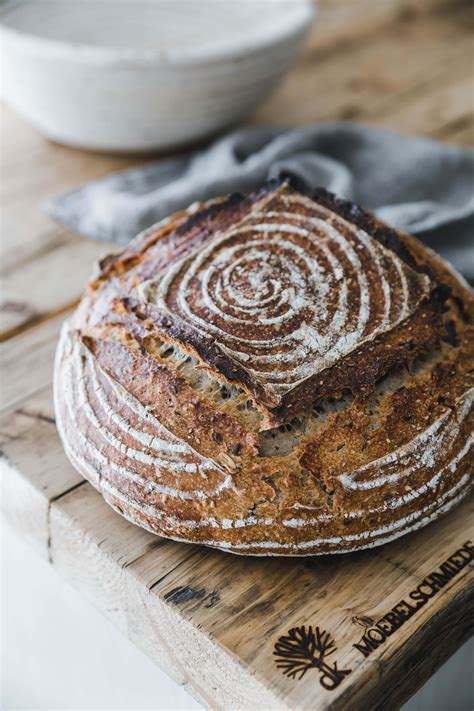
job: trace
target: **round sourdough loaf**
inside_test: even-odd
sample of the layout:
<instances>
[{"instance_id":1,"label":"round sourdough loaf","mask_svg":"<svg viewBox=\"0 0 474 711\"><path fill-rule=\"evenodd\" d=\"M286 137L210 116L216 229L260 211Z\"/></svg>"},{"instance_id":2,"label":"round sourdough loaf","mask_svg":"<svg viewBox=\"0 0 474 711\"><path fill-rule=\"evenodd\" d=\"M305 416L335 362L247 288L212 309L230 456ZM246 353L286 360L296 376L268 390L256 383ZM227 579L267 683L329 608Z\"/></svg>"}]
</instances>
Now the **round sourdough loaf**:
<instances>
[{"instance_id":1,"label":"round sourdough loaf","mask_svg":"<svg viewBox=\"0 0 474 711\"><path fill-rule=\"evenodd\" d=\"M185 542L199 543L237 553L259 555L307 555L348 551L380 545L423 526L449 510L468 493L471 478L473 297L469 287L447 264L412 237L389 228L363 210L326 192L285 181L268 184L250 196L235 195L192 206L142 233L120 254L103 259L73 318L63 326L55 367L55 396L58 430L71 463L99 490L107 502L129 520L157 534Z\"/></svg>"}]
</instances>

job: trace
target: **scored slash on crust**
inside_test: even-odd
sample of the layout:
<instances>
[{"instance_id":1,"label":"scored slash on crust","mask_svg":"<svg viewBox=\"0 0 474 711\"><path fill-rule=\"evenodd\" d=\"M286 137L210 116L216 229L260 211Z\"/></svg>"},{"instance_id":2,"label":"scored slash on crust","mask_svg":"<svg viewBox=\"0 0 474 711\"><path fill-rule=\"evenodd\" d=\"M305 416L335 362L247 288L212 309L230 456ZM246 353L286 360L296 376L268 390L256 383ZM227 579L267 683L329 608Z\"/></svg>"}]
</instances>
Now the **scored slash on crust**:
<instances>
[{"instance_id":1,"label":"scored slash on crust","mask_svg":"<svg viewBox=\"0 0 474 711\"><path fill-rule=\"evenodd\" d=\"M70 441L62 417L58 418L60 433L67 452L76 465L113 502L118 501L161 525L182 529L208 528L225 530L252 527L273 527L279 524L294 529L330 523L338 518L332 513L304 519L264 518L253 516L235 519L210 517L193 520L170 516L122 491L101 475L101 469L109 469L141 486L146 494L152 491L183 499L204 499L217 496L233 484L229 474L214 491L207 492L199 491L185 492L155 484L131 470L120 466L105 456L82 434L76 413L83 410L90 421L112 445L116 449L143 463L160 463L162 459L148 459L148 455L136 456L137 452L113 435L99 422L88 401L84 384L85 376L81 363L84 358L93 372L92 382L96 395L101 389L97 377L97 367L92 356L68 330L68 324L64 324L62 338L64 350L58 349L58 359L69 358L62 384L67 410L67 415L77 432L79 441L87 452L87 458L78 454ZM437 516L448 510L465 495L470 479L469 471L435 502L375 530L344 536L323 537L295 544L282 544L271 540L253 541L250 548L261 548L302 551L308 548L337 545L335 552L345 552L351 548L340 547L353 541L376 538L363 546L370 547L391 541L410 530L415 530L424 525L433 513ZM448 470L454 471L457 464L469 453L474 438L472 435L459 453L423 485L380 507L344 512L343 517L348 520L402 508L435 487ZM102 371L101 376L105 378L131 410L148 420L172 442L158 438L163 447L156 447L163 455L170 446L173 452L186 452L189 448L175 439L145 408ZM107 417L120 425L120 429L143 443L144 432L133 427L107 405L105 399L98 397ZM247 549L250 544L207 540L200 540L206 545L234 549ZM463 421L472 402L473 389L460 402L457 420ZM79 402L74 401L73 364L78 368L75 379L81 394ZM157 434L146 440L148 446L157 442ZM155 533L155 528L141 521L142 525ZM175 540L192 541L183 537L172 536ZM205 468L213 467L213 463L203 461ZM456 438L451 431L451 440Z\"/></svg>"},{"instance_id":2,"label":"scored slash on crust","mask_svg":"<svg viewBox=\"0 0 474 711\"><path fill-rule=\"evenodd\" d=\"M472 407L474 389L469 388L469 356L472 332L468 319L471 296L448 268L415 241L389 230L359 209L319 191L317 201L284 185L249 197L215 201L186 221L181 213L126 249L124 255L107 260L70 323L64 326L55 363L55 406L59 432L70 461L124 517L155 533L184 542L199 543L237 553L257 555L306 555L347 551L380 545L421 527L450 510L466 495L471 485ZM349 382L356 397L341 399L325 412L323 406L310 413L316 396L340 396ZM304 411L304 422L279 435L274 422L286 427L297 408ZM443 310L448 310L454 337L441 344ZM374 388L390 369L397 372L393 386ZM216 398L208 387L225 383L226 398ZM275 446L262 448L260 434L275 436ZM418 369L401 371L416 357ZM266 421L252 409L255 404L268 415ZM452 300L441 283L445 279L453 290ZM171 343L180 358L165 353ZM291 443L279 451L279 436ZM238 386L254 397L250 404ZM420 360L434 350L437 357Z\"/></svg>"},{"instance_id":3,"label":"scored slash on crust","mask_svg":"<svg viewBox=\"0 0 474 711\"><path fill-rule=\"evenodd\" d=\"M145 303L164 339L170 336L182 346L194 349L208 366L213 366L249 391L258 406L267 411L294 406L303 389L315 388L317 376L336 365L342 366L346 357L394 329L415 313L421 301L428 298L434 286L427 275L416 272L395 253L370 237L365 231L301 195L290 193L284 185L236 225L210 239L191 255L182 258L156 279L147 280L136 287L136 297ZM210 339L217 358L208 355ZM349 365L360 369L362 363L357 359ZM403 352L404 344L400 341L395 347Z\"/></svg>"}]
</instances>

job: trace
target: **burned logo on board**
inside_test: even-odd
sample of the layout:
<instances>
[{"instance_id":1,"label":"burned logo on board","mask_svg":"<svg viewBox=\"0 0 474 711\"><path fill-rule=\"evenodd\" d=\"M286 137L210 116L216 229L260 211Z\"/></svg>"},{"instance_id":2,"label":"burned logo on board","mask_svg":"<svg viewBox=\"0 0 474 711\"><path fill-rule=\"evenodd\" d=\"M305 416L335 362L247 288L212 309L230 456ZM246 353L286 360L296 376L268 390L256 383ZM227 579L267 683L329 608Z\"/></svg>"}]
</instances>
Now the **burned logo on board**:
<instances>
[{"instance_id":1,"label":"burned logo on board","mask_svg":"<svg viewBox=\"0 0 474 711\"><path fill-rule=\"evenodd\" d=\"M319 672L319 682L327 690L334 690L352 670L346 669L338 669L337 662L327 663L327 658L335 652L337 648L330 634L316 626L291 628L286 635L281 636L275 644L273 653L275 657L276 666L288 677L301 680L308 670L315 669Z\"/></svg>"}]
</instances>

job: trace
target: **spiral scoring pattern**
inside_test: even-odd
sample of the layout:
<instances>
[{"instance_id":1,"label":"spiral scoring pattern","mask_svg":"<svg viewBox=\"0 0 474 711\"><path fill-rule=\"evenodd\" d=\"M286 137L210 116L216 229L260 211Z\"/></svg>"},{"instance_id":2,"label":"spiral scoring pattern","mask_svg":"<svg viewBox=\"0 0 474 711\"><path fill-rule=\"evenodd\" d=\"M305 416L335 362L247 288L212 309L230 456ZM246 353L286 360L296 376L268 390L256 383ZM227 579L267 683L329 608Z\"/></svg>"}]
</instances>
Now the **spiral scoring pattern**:
<instances>
[{"instance_id":1,"label":"spiral scoring pattern","mask_svg":"<svg viewBox=\"0 0 474 711\"><path fill-rule=\"evenodd\" d=\"M247 370L254 381L259 383L274 404L279 404L283 396L304 380L329 367L367 341L393 328L409 316L429 289L429 278L415 272L390 251L357 227L301 195L284 193L256 207L247 218L223 233L217 235L194 254L172 266L162 279L146 283L146 300L164 309L199 334L200 338L212 340L226 356Z\"/></svg>"},{"instance_id":2,"label":"spiral scoring pattern","mask_svg":"<svg viewBox=\"0 0 474 711\"><path fill-rule=\"evenodd\" d=\"M433 392L433 411L394 433L390 432L391 414L383 421L373 449L377 456L355 468L342 457L337 471L315 460L314 476L330 475L343 503L332 510L318 495L311 502L301 479L294 477L294 455L285 456L273 466L292 476L278 479L282 495L268 500L268 473L274 471L264 457L238 453L236 462L223 453L234 441L233 424L216 408L204 417L187 418L196 403L187 390L173 390L176 406L185 414L181 425L166 420L164 401L168 380L162 364L150 372L135 347L122 359L129 346L128 329L137 326L134 316L117 348L100 347L96 332L89 332L91 305L87 300L71 324L65 324L58 349L55 370L55 405L57 426L69 460L101 493L106 501L131 521L159 535L252 555L309 555L374 547L422 527L459 503L471 486L471 451L474 440L469 420L474 402L474 390L465 390L461 375L446 367L447 382L455 387L456 399L444 407ZM137 316L155 317L172 340L181 336L191 345L213 341L229 359L239 363L277 399L301 382L410 316L431 287L430 279L417 273L364 232L327 209L289 191L281 190L256 205L248 217L219 234L151 281L143 282L136 293L157 307L137 309ZM127 274L118 293L116 277L110 278L106 295L98 296L92 310L104 314L104 303L117 304L117 294L129 297L138 273L149 275L154 265L139 263L138 272ZM216 448L203 447L201 437L212 424L225 422L225 440ZM409 382L414 403L428 392L423 383ZM321 440L341 433L341 427L324 429ZM161 269L164 257L178 254L165 248L154 268ZM108 327L100 337L114 342L117 334ZM303 441L303 452L309 451L318 436ZM363 415L365 406L359 403L353 415ZM468 352L463 332L460 336L464 354ZM131 300L131 310L135 315L136 299ZM151 377L155 387L148 393Z\"/></svg>"}]
</instances>

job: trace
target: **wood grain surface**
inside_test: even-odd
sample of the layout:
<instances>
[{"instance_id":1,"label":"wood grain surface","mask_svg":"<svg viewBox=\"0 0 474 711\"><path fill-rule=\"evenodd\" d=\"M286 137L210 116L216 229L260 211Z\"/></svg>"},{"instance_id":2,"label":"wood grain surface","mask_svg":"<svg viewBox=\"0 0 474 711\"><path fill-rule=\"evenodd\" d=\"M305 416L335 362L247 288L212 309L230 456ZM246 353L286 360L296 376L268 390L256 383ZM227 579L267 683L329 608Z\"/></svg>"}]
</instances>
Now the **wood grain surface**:
<instances>
[{"instance_id":1,"label":"wood grain surface","mask_svg":"<svg viewBox=\"0 0 474 711\"><path fill-rule=\"evenodd\" d=\"M474 540L472 504L467 502L440 521L415 534L378 549L354 554L304 560L250 559L166 541L138 529L113 512L68 463L56 433L51 393L52 359L60 325L79 298L93 263L109 246L81 238L49 222L40 209L41 200L54 193L145 160L87 153L49 143L8 109L2 110L1 321L1 399L0 434L3 509L8 520L137 645L211 709L325 709L398 708L468 636L473 604L471 549L466 543ZM258 112L252 122L298 125L319 121L351 119L473 146L472 3L437 0L321 0L316 24L300 60L277 91ZM310 646L294 633L304 664L293 679L284 674L274 650L288 649L281 638L302 627ZM443 573L439 567L461 548Z\"/></svg>"}]
</instances>

